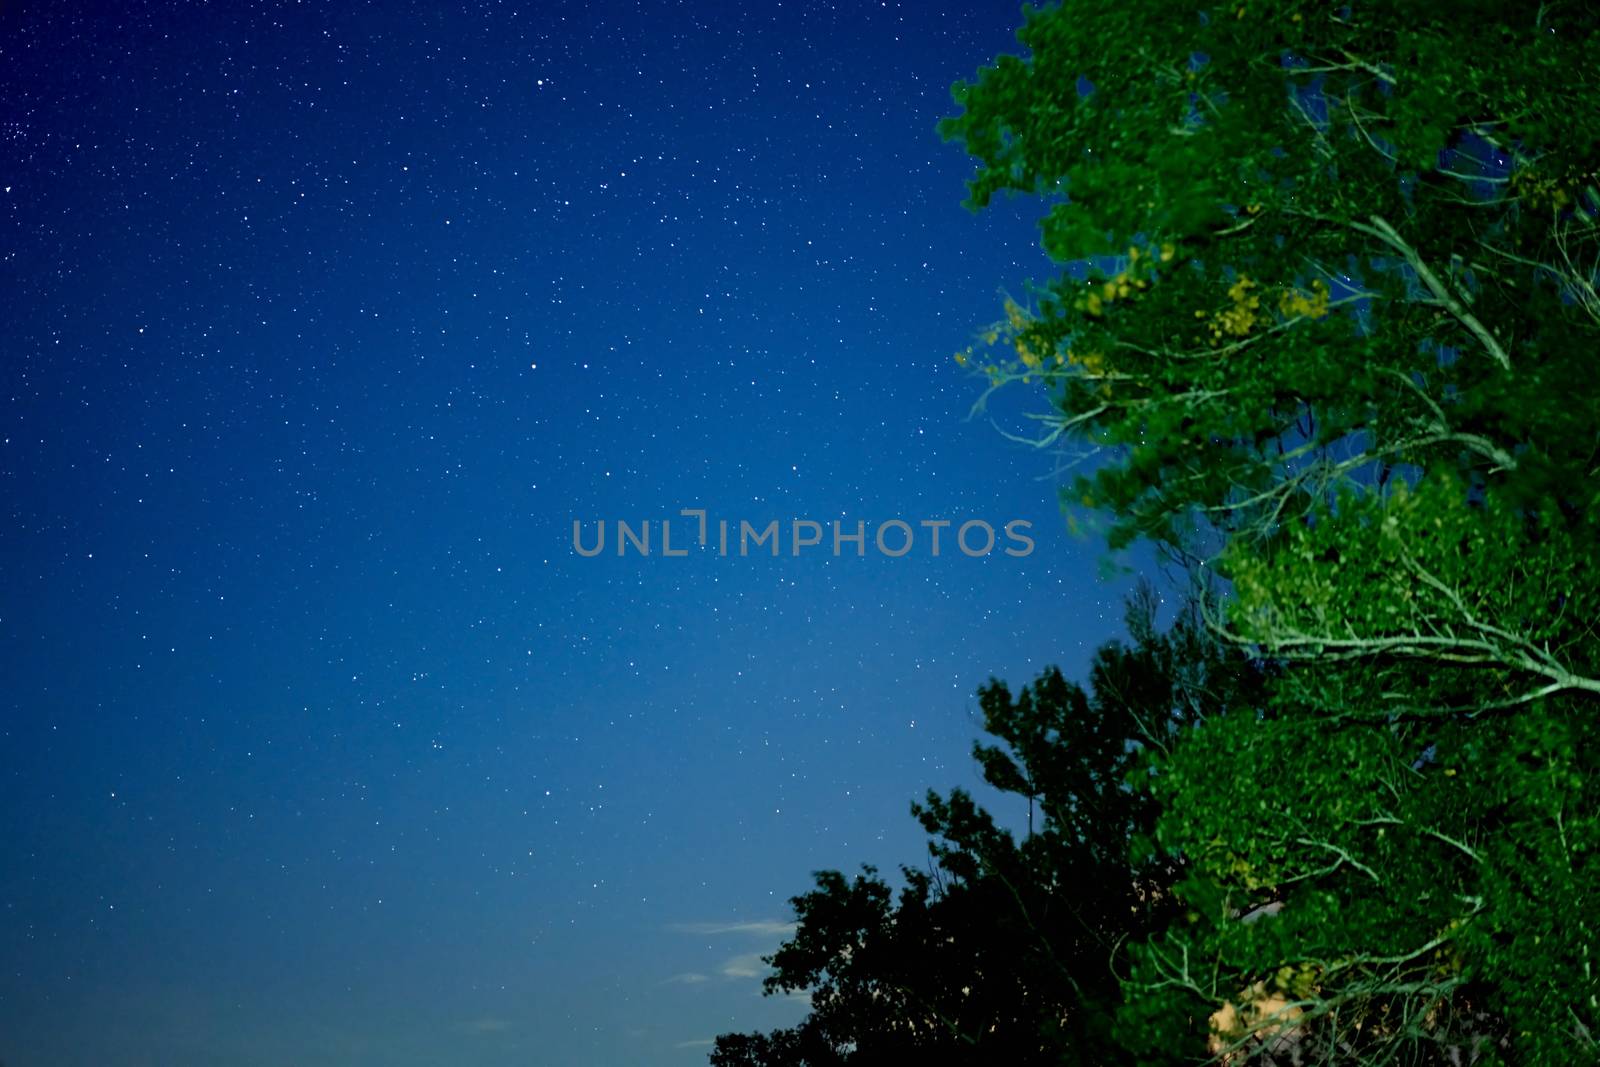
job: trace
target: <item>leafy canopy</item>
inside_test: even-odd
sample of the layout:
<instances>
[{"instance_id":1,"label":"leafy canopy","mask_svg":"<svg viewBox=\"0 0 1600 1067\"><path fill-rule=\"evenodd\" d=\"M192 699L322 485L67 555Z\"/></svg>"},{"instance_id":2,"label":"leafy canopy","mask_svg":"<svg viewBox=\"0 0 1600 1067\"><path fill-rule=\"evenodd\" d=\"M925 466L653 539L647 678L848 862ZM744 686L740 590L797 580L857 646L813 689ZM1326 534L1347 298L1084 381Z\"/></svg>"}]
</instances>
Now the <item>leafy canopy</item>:
<instances>
[{"instance_id":1,"label":"leafy canopy","mask_svg":"<svg viewBox=\"0 0 1600 1067\"><path fill-rule=\"evenodd\" d=\"M986 728L1001 742L975 751L988 782L1035 805L1041 824L1019 840L960 791L915 809L934 840L929 870L905 870L899 895L875 873L818 875L817 890L797 898L798 932L775 956L771 990L810 990L814 1010L793 1030L719 1038L717 1065L924 1062L1565 1064L1600 1062L1600 743L1600 584L1600 8L1580 2L1252 2L1198 5L1162 0L1074 0L1024 13L1023 56L1005 56L954 91L959 112L941 127L977 159L968 202L980 209L1001 193L1041 200L1043 245L1065 268L958 353L996 388L1031 382L1051 398L1036 445L1088 444L1104 461L1074 483L1068 501L1107 518L1114 547L1144 537L1204 575L1205 619L1101 653L1088 693L1049 673L1015 698L997 682L982 691Z\"/></svg>"},{"instance_id":2,"label":"leafy canopy","mask_svg":"<svg viewBox=\"0 0 1600 1067\"><path fill-rule=\"evenodd\" d=\"M957 358L982 365L992 387L1035 381L1053 397L1040 446L1080 439L1110 458L1074 485L1071 500L1109 515L1113 545L1145 536L1212 577L1227 595L1209 613L1217 632L1285 668L1256 714L1224 716L1179 743L1155 780L1161 846L1193 865L1180 890L1194 918L1135 947L1121 1039L1153 1062L1182 1046L1189 1020L1210 1010L1210 1052L1230 1061L1316 1051L1348 1063L1476 1056L1549 1064L1592 1061L1600 1028L1595 961L1600 794L1596 773L1600 519L1600 297L1600 9L1581 3L1256 3L1198 6L1152 0L1082 1L1025 13L1026 58L1005 57L954 92L961 111L942 128L979 160L969 202L979 208L1004 191L1044 200L1043 245L1069 267Z\"/></svg>"}]
</instances>

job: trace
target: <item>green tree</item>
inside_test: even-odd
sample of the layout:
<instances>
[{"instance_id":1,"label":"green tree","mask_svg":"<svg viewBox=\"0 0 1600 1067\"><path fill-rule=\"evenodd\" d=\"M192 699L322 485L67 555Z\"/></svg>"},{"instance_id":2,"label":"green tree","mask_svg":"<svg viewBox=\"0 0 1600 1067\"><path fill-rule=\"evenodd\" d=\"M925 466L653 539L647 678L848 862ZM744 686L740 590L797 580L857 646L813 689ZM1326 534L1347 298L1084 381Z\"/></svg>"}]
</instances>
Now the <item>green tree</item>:
<instances>
[{"instance_id":1,"label":"green tree","mask_svg":"<svg viewBox=\"0 0 1600 1067\"><path fill-rule=\"evenodd\" d=\"M1038 444L1076 439L1105 450L1107 462L1075 483L1070 501L1110 516L1114 546L1144 536L1222 581L1208 621L1219 634L1284 667L1261 709L1221 716L1175 746L1154 778L1160 846L1188 863L1185 919L1135 949L1120 1035L1153 1063L1183 1050L1238 1060L1313 1054L1342 1062L1451 1062L1467 1055L1553 1065L1595 1060L1600 1024L1595 915L1600 913L1600 801L1595 722L1600 692L1600 380L1594 372L1600 328L1600 9L1582 3L1173 3L1166 0L1081 0L1025 14L1023 58L1006 56L955 91L960 111L942 129L978 158L973 207L1004 191L1041 197L1043 246L1072 269L1017 305L958 360L981 364L992 388L1023 380L1044 385L1054 402Z\"/></svg>"}]
</instances>

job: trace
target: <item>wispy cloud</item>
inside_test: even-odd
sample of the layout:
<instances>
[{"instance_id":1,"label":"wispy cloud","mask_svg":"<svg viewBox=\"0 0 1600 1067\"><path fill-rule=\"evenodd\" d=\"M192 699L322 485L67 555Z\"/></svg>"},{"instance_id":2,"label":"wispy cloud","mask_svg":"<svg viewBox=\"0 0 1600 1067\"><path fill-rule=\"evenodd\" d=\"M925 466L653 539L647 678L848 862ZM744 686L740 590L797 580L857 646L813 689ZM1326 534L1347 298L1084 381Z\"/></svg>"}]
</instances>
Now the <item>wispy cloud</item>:
<instances>
[{"instance_id":1,"label":"wispy cloud","mask_svg":"<svg viewBox=\"0 0 1600 1067\"><path fill-rule=\"evenodd\" d=\"M673 924L671 928L677 932L701 935L719 935L736 934L769 937L773 936L786 937L795 931L795 923L775 920L754 920L747 921L688 923Z\"/></svg>"},{"instance_id":2,"label":"wispy cloud","mask_svg":"<svg viewBox=\"0 0 1600 1067\"><path fill-rule=\"evenodd\" d=\"M796 929L795 923L769 919L710 922L674 923L667 928L679 933L711 937L733 937L745 940L748 947L771 945L776 949L776 942L793 935ZM716 967L715 974L725 980L745 981L764 978L771 972L771 968L762 957L772 952L747 952L729 958ZM679 974L665 981L683 984L699 983L711 980L708 974L696 971Z\"/></svg>"},{"instance_id":3,"label":"wispy cloud","mask_svg":"<svg viewBox=\"0 0 1600 1067\"><path fill-rule=\"evenodd\" d=\"M674 1047L678 1049L685 1049L711 1047L715 1044L714 1039L707 1038L705 1039L697 1039L679 1042Z\"/></svg>"},{"instance_id":4,"label":"wispy cloud","mask_svg":"<svg viewBox=\"0 0 1600 1067\"><path fill-rule=\"evenodd\" d=\"M685 972L670 977L664 982L675 984L697 984L709 981L709 976L696 972Z\"/></svg>"},{"instance_id":5,"label":"wispy cloud","mask_svg":"<svg viewBox=\"0 0 1600 1067\"><path fill-rule=\"evenodd\" d=\"M516 1025L510 1020L495 1018L480 1018L457 1023L454 1028L458 1031L474 1036L481 1036L508 1031Z\"/></svg>"},{"instance_id":6,"label":"wispy cloud","mask_svg":"<svg viewBox=\"0 0 1600 1067\"><path fill-rule=\"evenodd\" d=\"M771 970L759 954L746 954L732 958L721 965L720 972L724 977L739 979L752 979L764 977Z\"/></svg>"}]
</instances>

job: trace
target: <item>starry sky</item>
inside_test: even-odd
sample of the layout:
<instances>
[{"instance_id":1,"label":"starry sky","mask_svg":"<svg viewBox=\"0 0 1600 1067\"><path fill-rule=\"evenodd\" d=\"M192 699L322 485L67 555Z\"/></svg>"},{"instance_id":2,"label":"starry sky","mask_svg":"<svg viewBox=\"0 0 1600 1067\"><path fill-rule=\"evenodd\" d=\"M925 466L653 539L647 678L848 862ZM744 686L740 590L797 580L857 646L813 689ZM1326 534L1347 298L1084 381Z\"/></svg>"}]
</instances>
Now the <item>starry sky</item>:
<instances>
[{"instance_id":1,"label":"starry sky","mask_svg":"<svg viewBox=\"0 0 1600 1067\"><path fill-rule=\"evenodd\" d=\"M717 1032L791 1023L805 1005L758 995L763 967L813 869L919 863L925 852L907 804L927 789L974 785L975 689L993 674L1021 684L1048 663L1081 674L1094 647L1118 632L1127 578L1103 567L1103 545L1066 532L1048 458L967 413L982 386L949 358L1049 265L1037 248L1036 204L1014 201L975 217L960 205L971 163L935 134L953 82L1016 46L1014 2L707 2L29 3L0 4L0 1059L9 1067L696 1064ZM1030 557L805 552L579 557L571 525L675 518L683 507L736 521L1029 520L1037 547Z\"/></svg>"}]
</instances>

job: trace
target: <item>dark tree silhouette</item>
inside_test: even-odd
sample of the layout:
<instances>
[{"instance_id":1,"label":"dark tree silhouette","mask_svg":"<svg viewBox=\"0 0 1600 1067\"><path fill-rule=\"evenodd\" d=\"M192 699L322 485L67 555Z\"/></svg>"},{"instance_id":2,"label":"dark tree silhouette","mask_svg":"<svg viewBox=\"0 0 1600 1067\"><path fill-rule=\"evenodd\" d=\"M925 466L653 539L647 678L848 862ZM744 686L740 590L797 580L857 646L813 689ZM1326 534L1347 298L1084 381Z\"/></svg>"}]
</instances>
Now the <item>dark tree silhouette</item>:
<instances>
[{"instance_id":1,"label":"dark tree silhouette","mask_svg":"<svg viewBox=\"0 0 1600 1067\"><path fill-rule=\"evenodd\" d=\"M1028 802L1034 826L1019 837L1002 826L965 791L929 795L912 809L930 836L928 869L902 868L899 892L870 867L851 879L836 871L818 872L815 889L794 899L797 931L772 957L767 993L808 991L812 1010L797 1027L764 1035L719 1036L710 1061L718 1067L778 1067L881 1063L956 1064L1105 1063L1121 994L1115 966L1120 946L1167 924L1176 905L1170 889L1181 870L1148 841L1157 813L1140 780L1156 757L1201 718L1255 698L1261 671L1210 639L1192 611L1163 634L1154 628L1155 597L1146 591L1130 605L1131 646L1115 642L1098 651L1087 691L1051 668L1014 697L1004 682L992 681L979 692L984 726L992 740L973 749L987 783Z\"/></svg>"}]
</instances>

